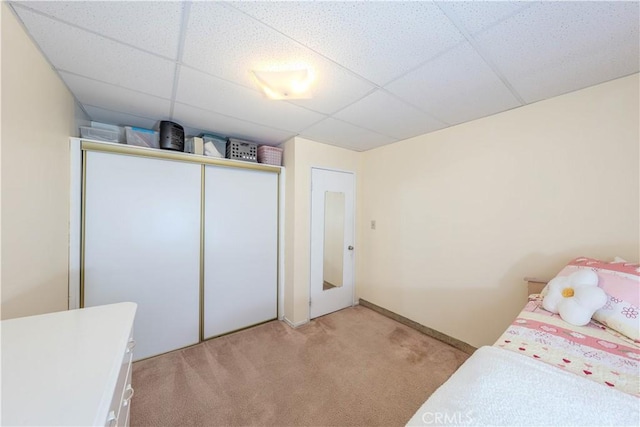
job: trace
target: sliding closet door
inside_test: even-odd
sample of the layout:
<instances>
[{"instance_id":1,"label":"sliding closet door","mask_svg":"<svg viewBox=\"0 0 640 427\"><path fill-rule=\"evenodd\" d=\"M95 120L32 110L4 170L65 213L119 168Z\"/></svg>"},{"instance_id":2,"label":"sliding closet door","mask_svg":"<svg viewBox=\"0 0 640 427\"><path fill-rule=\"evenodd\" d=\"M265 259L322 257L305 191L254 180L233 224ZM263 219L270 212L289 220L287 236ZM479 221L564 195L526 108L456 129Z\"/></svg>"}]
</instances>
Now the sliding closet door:
<instances>
[{"instance_id":1,"label":"sliding closet door","mask_svg":"<svg viewBox=\"0 0 640 427\"><path fill-rule=\"evenodd\" d=\"M127 301L138 303L134 332L136 343L135 359L141 359L199 342L199 285L201 186L202 166L195 164L98 152L86 152L84 231L84 303L85 307Z\"/></svg>"},{"instance_id":2,"label":"sliding closet door","mask_svg":"<svg viewBox=\"0 0 640 427\"><path fill-rule=\"evenodd\" d=\"M206 166L205 171L205 186L204 311L204 337L208 338L277 318L277 251L278 179L276 173L211 166Z\"/></svg>"}]
</instances>

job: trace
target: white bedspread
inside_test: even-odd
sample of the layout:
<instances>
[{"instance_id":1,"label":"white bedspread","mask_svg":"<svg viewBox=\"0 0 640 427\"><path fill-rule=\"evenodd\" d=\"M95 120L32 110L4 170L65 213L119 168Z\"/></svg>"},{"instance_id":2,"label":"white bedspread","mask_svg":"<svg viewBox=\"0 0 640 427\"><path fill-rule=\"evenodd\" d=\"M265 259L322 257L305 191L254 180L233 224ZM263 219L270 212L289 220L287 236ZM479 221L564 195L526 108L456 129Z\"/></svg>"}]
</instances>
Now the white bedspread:
<instances>
[{"instance_id":1,"label":"white bedspread","mask_svg":"<svg viewBox=\"0 0 640 427\"><path fill-rule=\"evenodd\" d=\"M466 425L539 426L543 425L564 426L610 425L621 426L625 425L640 426L640 399L630 395L583 378L550 365L508 350L487 346L479 349L425 402L408 423L409 426Z\"/></svg>"}]
</instances>

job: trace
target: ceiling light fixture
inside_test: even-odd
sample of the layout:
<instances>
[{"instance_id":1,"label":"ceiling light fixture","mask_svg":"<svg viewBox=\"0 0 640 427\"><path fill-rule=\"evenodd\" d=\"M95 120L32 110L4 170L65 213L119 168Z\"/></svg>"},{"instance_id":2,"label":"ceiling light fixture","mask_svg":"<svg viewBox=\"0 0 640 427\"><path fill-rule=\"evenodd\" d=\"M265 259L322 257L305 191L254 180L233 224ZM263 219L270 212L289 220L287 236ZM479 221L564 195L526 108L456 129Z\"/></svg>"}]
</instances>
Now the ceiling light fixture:
<instances>
[{"instance_id":1,"label":"ceiling light fixture","mask_svg":"<svg viewBox=\"0 0 640 427\"><path fill-rule=\"evenodd\" d=\"M258 85L268 97L275 100L298 99L308 99L312 97L311 86L314 80L313 74L310 70L305 68L305 69L274 71L252 71L254 79Z\"/></svg>"}]
</instances>

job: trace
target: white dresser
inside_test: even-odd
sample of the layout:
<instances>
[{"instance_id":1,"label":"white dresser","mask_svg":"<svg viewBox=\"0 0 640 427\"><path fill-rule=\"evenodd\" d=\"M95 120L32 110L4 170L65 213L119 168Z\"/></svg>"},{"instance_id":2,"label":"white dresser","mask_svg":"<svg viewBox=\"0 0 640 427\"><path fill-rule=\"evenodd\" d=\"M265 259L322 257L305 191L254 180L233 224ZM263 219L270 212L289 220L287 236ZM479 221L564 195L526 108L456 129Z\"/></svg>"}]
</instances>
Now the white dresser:
<instances>
[{"instance_id":1,"label":"white dresser","mask_svg":"<svg viewBox=\"0 0 640 427\"><path fill-rule=\"evenodd\" d=\"M133 395L131 384L131 366L133 347L132 330L137 304L127 302L1 321L1 366L2 370L1 425L8 425L123 426L128 425L130 400Z\"/></svg>"}]
</instances>

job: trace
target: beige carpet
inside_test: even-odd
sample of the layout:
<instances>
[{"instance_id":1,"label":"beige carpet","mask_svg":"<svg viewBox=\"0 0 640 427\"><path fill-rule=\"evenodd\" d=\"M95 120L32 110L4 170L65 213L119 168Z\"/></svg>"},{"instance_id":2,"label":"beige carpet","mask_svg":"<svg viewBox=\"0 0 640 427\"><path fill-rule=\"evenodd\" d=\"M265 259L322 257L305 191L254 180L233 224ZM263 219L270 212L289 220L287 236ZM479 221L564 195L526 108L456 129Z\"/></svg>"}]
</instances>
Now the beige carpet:
<instances>
[{"instance_id":1,"label":"beige carpet","mask_svg":"<svg viewBox=\"0 0 640 427\"><path fill-rule=\"evenodd\" d=\"M135 363L133 367L133 386L135 390L131 410L131 426L400 426L405 424L428 396L453 373L469 355L364 307L356 306L317 319L295 330L281 322L275 321L233 334L204 342L195 346Z\"/></svg>"}]
</instances>

